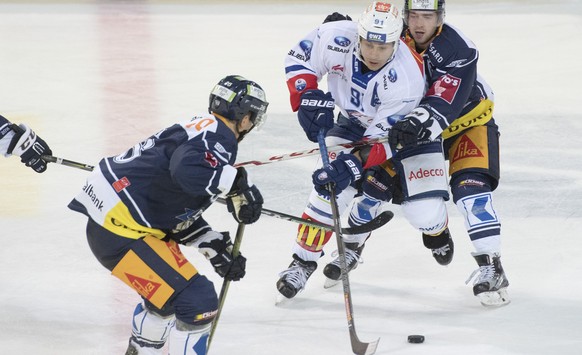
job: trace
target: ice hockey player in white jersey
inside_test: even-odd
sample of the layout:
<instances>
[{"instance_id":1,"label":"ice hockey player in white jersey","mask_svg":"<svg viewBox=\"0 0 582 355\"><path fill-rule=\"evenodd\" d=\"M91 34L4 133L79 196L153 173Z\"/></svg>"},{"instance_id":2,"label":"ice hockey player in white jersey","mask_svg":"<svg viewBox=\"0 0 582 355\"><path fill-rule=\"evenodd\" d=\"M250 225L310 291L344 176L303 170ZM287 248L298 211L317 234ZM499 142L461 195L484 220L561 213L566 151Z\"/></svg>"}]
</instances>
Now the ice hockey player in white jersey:
<instances>
[{"instance_id":1,"label":"ice hockey player in white jersey","mask_svg":"<svg viewBox=\"0 0 582 355\"><path fill-rule=\"evenodd\" d=\"M168 339L171 355L206 355L207 340L212 321L217 313L218 299L212 282L199 273L180 251L180 245L195 246L210 262L221 277L233 281L240 280L245 274L246 257L232 255L233 246L228 232L217 232L211 228L201 215L219 195L226 197L229 210L238 222L247 224L255 222L261 214L263 199L257 187L253 185L244 168L234 168L239 142L255 127L263 122L268 104L263 90L259 85L240 76L231 75L222 79L211 92L209 99L208 114L200 114L190 120L167 127L119 155L102 159L96 169L88 178L82 190L68 206L73 210L88 216L86 231L89 246L100 263L142 297L133 314L132 331L126 355L160 355L166 353L162 348Z\"/></svg>"},{"instance_id":2,"label":"ice hockey player in white jersey","mask_svg":"<svg viewBox=\"0 0 582 355\"><path fill-rule=\"evenodd\" d=\"M306 36L290 50L285 59L285 68L292 109L297 112L299 121L309 140L316 142L320 130L326 131L326 144L331 145L369 138L385 137L391 126L418 105L423 95L424 83L419 64L410 51L400 40L403 23L397 5L383 2L373 2L357 21L329 19ZM376 216L385 201L402 202L402 209L409 222L417 229L430 234L448 233L445 201L448 197L441 142L435 142L408 149L392 160L393 153L387 144L376 143L352 152L338 155L330 154L331 165L318 171L313 175L314 187L302 217L333 225L329 194L325 187L330 181L335 183L340 213L344 212L358 191L362 194L351 211L349 219L350 226L361 225ZM286 298L291 298L304 288L308 279L317 267L317 262L333 233L300 224L293 250L293 259L288 268L281 273L277 285L278 292ZM346 256L349 271L356 266L369 233L357 235L342 235L346 245ZM337 259L325 266L323 273L329 278L335 280L341 278ZM410 172L418 170L438 172L427 177L421 172L418 179L410 184L405 181ZM318 88L318 81L327 76L327 94ZM334 107L338 108L339 114L335 122ZM448 256L439 263L449 263Z\"/></svg>"},{"instance_id":3,"label":"ice hockey player in white jersey","mask_svg":"<svg viewBox=\"0 0 582 355\"><path fill-rule=\"evenodd\" d=\"M389 135L392 146L414 144L419 140L443 138L445 152L449 161L450 186L454 202L465 219L465 226L475 251L473 255L479 267L474 276L473 292L485 306L497 306L509 303L507 288L509 284L500 260L501 238L501 224L493 205L493 192L498 186L500 175L499 150L499 129L493 117L493 91L478 73L477 68L479 53L474 43L455 27L444 22L445 14L445 0L405 0L403 16L407 26L402 38L422 64L428 90L418 107L394 126Z\"/></svg>"},{"instance_id":4,"label":"ice hockey player in white jersey","mask_svg":"<svg viewBox=\"0 0 582 355\"><path fill-rule=\"evenodd\" d=\"M20 157L22 163L31 168L39 174L47 170L47 162L42 159L42 155L52 155L52 151L44 140L39 137L34 131L24 124L17 125L12 123L0 114L0 153L7 157L15 155Z\"/></svg>"}]
</instances>

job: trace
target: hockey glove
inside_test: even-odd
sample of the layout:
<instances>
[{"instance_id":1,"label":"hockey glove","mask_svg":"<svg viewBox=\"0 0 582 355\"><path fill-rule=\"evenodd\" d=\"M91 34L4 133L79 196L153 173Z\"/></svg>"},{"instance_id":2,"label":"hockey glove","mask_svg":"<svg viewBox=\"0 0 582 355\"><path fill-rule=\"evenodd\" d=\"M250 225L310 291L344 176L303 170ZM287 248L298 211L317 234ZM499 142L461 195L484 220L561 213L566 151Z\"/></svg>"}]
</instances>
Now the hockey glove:
<instances>
[{"instance_id":1,"label":"hockey glove","mask_svg":"<svg viewBox=\"0 0 582 355\"><path fill-rule=\"evenodd\" d=\"M432 132L425 127L419 118L422 118L417 115L415 110L401 120L396 122L389 131L389 143L392 150L395 151L416 144L418 141L429 140ZM422 109L423 113L429 114L426 110Z\"/></svg>"},{"instance_id":2,"label":"hockey glove","mask_svg":"<svg viewBox=\"0 0 582 355\"><path fill-rule=\"evenodd\" d=\"M351 154L340 154L336 159L328 165L315 171L312 176L312 178L315 190L320 194L324 196L329 196L328 184L333 184L335 193L339 194L353 182L361 178L362 170L362 165L358 158Z\"/></svg>"},{"instance_id":3,"label":"hockey glove","mask_svg":"<svg viewBox=\"0 0 582 355\"><path fill-rule=\"evenodd\" d=\"M363 195L373 200L389 202L392 198L392 191L394 188L394 183L392 178L385 169L377 165L366 170L362 182L361 190Z\"/></svg>"},{"instance_id":4,"label":"hockey glove","mask_svg":"<svg viewBox=\"0 0 582 355\"><path fill-rule=\"evenodd\" d=\"M345 16L337 12L334 12L326 17L323 22L324 23L338 21L347 20L351 21L352 19L349 15L345 15Z\"/></svg>"},{"instance_id":5,"label":"hockey glove","mask_svg":"<svg viewBox=\"0 0 582 355\"><path fill-rule=\"evenodd\" d=\"M320 129L323 129L325 133L333 127L334 123L334 109L335 103L330 93L325 93L320 90L306 90L301 96L300 105L298 111L298 118L301 125L309 140L313 142L317 142L317 137Z\"/></svg>"},{"instance_id":6,"label":"hockey glove","mask_svg":"<svg viewBox=\"0 0 582 355\"><path fill-rule=\"evenodd\" d=\"M246 171L243 167L239 167L232 187L226 198L228 212L229 211L238 223L251 224L257 221L261 214L263 202L263 199L261 194L257 187L250 182Z\"/></svg>"},{"instance_id":7,"label":"hockey glove","mask_svg":"<svg viewBox=\"0 0 582 355\"><path fill-rule=\"evenodd\" d=\"M19 125L13 124L11 127L15 134L11 142L7 151L8 154L13 154L21 157L21 162L38 173L44 172L47 168L47 162L42 159L42 155L52 155L52 152L44 140L37 136L30 128L23 124Z\"/></svg>"},{"instance_id":8,"label":"hockey glove","mask_svg":"<svg viewBox=\"0 0 582 355\"><path fill-rule=\"evenodd\" d=\"M240 254L235 257L232 254L233 245L228 232L219 233L211 230L208 234L212 233L213 239L202 242L198 245L199 250L211 263L217 273L218 274L225 279L231 281L237 281L241 279L245 276L246 258Z\"/></svg>"}]
</instances>

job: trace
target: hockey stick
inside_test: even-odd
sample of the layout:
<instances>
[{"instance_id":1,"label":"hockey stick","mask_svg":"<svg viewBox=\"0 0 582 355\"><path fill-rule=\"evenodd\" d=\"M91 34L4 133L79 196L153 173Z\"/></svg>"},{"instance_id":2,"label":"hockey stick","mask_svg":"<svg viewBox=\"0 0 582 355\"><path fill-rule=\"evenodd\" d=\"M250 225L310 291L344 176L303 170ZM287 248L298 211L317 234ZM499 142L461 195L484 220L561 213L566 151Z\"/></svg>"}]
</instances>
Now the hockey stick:
<instances>
[{"instance_id":1,"label":"hockey stick","mask_svg":"<svg viewBox=\"0 0 582 355\"><path fill-rule=\"evenodd\" d=\"M374 354L379 342L380 338L370 343L366 343L359 340L356 332L350 286L345 255L345 245L342 238L341 233L340 217L337 204L337 198L333 184L329 184L328 188L330 193L330 201L338 249L342 279L345 307L349 331L352 350L356 355L370 355ZM322 159L324 166L330 165L327 148L325 142L324 131L320 130L318 137L318 141Z\"/></svg>"},{"instance_id":2,"label":"hockey stick","mask_svg":"<svg viewBox=\"0 0 582 355\"><path fill-rule=\"evenodd\" d=\"M384 211L375 218L368 222L358 226L350 227L341 229L342 233L349 234L353 234L368 233L381 227L390 221L394 215L392 211ZM328 225L315 221L306 219L281 212L265 208L262 208L261 213L266 215L272 217L310 226L310 227L319 228L326 230L334 230L333 226ZM222 198L218 198L216 201L222 204L226 204L226 200Z\"/></svg>"},{"instance_id":3,"label":"hockey stick","mask_svg":"<svg viewBox=\"0 0 582 355\"><path fill-rule=\"evenodd\" d=\"M224 279L223 282L218 301L218 307L216 315L212 323L211 329L209 334L206 352L207 354L210 347L221 313L226 297L230 283L230 280ZM232 256L235 257L239 255L239 252L245 227L245 224L239 222L237 229L236 235L233 246L232 252Z\"/></svg>"},{"instance_id":4,"label":"hockey stick","mask_svg":"<svg viewBox=\"0 0 582 355\"><path fill-rule=\"evenodd\" d=\"M58 164L76 168L88 171L92 171L94 170L94 166L73 161L61 158L56 157L51 155L42 155L42 159L48 162L50 162Z\"/></svg>"},{"instance_id":5,"label":"hockey stick","mask_svg":"<svg viewBox=\"0 0 582 355\"><path fill-rule=\"evenodd\" d=\"M250 165L258 166L302 157L311 156L319 154L320 149L318 148L311 149L278 155L272 156L262 161L253 160L235 164L234 167L238 167ZM327 147L328 151L337 151L378 143L382 143L387 141L387 137L382 137L378 138L364 139L357 141ZM94 170L94 166L65 159L49 155L42 155L42 159L49 162L76 168L88 171Z\"/></svg>"},{"instance_id":6,"label":"hockey stick","mask_svg":"<svg viewBox=\"0 0 582 355\"><path fill-rule=\"evenodd\" d=\"M255 160L238 163L233 166L238 167L250 165L258 166L272 163L282 161L298 158L309 156L318 155L320 152L320 147L311 149L278 155L272 156L263 161L259 161ZM334 151L340 151L345 149L349 149L377 143L382 143L387 141L387 137L376 138L364 139L348 143L344 143L328 147L327 148L327 152Z\"/></svg>"},{"instance_id":7,"label":"hockey stick","mask_svg":"<svg viewBox=\"0 0 582 355\"><path fill-rule=\"evenodd\" d=\"M342 229L342 233L351 234L357 234L370 232L381 227L390 221L394 216L391 211L384 211L372 220L359 226L350 227ZM261 213L273 217L310 226L327 230L333 230L332 226L298 217L269 209L263 208ZM45 161L89 171L94 171L94 166L65 159L49 155L43 155L42 158ZM221 198L216 201L226 205L226 200Z\"/></svg>"},{"instance_id":8,"label":"hockey stick","mask_svg":"<svg viewBox=\"0 0 582 355\"><path fill-rule=\"evenodd\" d=\"M358 226L342 229L342 232L348 234L357 234L370 232L381 227L390 221L394 216L391 211L385 211L367 223ZM333 229L333 227L322 223L305 219L269 209L263 208L261 213L269 216L302 224L317 228L321 228L327 230ZM42 159L48 162L51 162L88 171L94 171L94 166L48 155L43 155ZM221 198L216 201L226 205L226 200Z\"/></svg>"}]
</instances>

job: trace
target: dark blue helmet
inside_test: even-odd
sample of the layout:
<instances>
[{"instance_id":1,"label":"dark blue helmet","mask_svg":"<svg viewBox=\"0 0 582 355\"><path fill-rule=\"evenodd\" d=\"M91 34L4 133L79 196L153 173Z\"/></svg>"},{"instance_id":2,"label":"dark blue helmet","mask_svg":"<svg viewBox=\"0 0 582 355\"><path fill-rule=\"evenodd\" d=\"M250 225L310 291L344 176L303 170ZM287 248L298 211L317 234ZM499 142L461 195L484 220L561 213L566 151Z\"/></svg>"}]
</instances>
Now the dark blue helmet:
<instances>
[{"instance_id":1,"label":"dark blue helmet","mask_svg":"<svg viewBox=\"0 0 582 355\"><path fill-rule=\"evenodd\" d=\"M251 114L250 120L254 123L254 127L260 126L264 120L268 104L265 93L261 87L256 83L237 75L229 75L218 82L210 93L209 102L209 112L217 114L227 119L234 121L240 121L243 117L249 113Z\"/></svg>"}]
</instances>

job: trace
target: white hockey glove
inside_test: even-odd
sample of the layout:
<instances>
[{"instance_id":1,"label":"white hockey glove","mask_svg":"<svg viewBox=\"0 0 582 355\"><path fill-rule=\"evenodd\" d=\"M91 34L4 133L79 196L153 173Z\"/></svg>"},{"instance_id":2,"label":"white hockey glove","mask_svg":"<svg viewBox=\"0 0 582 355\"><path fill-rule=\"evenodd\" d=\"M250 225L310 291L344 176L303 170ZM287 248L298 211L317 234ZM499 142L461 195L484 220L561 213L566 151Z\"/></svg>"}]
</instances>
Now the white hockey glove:
<instances>
[{"instance_id":1,"label":"white hockey glove","mask_svg":"<svg viewBox=\"0 0 582 355\"><path fill-rule=\"evenodd\" d=\"M52 155L52 152L44 140L37 136L30 128L23 124L19 125L13 124L11 127L15 134L8 148L7 153L16 155L21 157L21 162L38 173L44 172L47 168L47 162L42 159L42 155Z\"/></svg>"}]
</instances>

